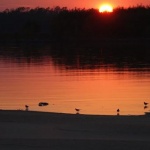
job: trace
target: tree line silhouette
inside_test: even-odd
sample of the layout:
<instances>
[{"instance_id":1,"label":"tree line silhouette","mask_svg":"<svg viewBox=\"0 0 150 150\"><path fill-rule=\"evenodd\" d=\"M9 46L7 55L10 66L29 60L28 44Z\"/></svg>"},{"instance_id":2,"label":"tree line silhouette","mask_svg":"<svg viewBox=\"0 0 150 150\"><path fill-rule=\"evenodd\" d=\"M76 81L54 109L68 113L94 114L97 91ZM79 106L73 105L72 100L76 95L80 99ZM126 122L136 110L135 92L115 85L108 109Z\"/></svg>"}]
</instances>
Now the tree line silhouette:
<instances>
[{"instance_id":1,"label":"tree line silhouette","mask_svg":"<svg viewBox=\"0 0 150 150\"><path fill-rule=\"evenodd\" d=\"M101 13L96 9L79 9L77 8L69 10L65 7L61 8L58 6L54 8L36 8L32 9L27 7L20 7L16 9L10 9L12 10L7 9L4 11L0 12L0 40L8 40L12 39L17 40L43 40L58 41L73 40L71 41L78 40L96 40L108 38L112 39L117 38L129 38L127 39L136 38L150 38L150 6L140 6L125 8L121 7L119 8L115 8L112 13L106 13L108 12Z\"/></svg>"}]
</instances>

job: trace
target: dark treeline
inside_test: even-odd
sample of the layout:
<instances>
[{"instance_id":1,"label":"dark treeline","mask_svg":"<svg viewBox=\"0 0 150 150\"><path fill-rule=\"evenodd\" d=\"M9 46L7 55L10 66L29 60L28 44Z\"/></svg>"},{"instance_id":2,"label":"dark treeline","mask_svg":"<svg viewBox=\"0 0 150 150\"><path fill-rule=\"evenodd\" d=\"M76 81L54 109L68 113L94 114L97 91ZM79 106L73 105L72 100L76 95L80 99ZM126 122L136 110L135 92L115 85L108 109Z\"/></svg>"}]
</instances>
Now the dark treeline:
<instances>
[{"instance_id":1,"label":"dark treeline","mask_svg":"<svg viewBox=\"0 0 150 150\"><path fill-rule=\"evenodd\" d=\"M127 8L128 9L122 8L118 8L114 9L113 13L99 13L99 11L95 9L75 9L69 10L65 7L62 8L58 7L52 8L54 9L48 8L37 8L33 9L22 7L16 9L10 10L6 10L0 13L0 40L8 40L12 39L17 40L23 39L24 40L28 39L31 40L49 40L53 41L58 40L58 41L67 40L96 40L108 38L112 39L115 38L148 38L150 37L150 7L138 6L137 7Z\"/></svg>"},{"instance_id":2,"label":"dark treeline","mask_svg":"<svg viewBox=\"0 0 150 150\"><path fill-rule=\"evenodd\" d=\"M12 10L6 10L0 13L0 44L0 58L10 58L14 61L20 62L26 60L29 64L32 62L41 60L41 64L45 57L45 56L53 59L54 63L59 66L66 66L69 68L90 68L97 67L99 63L108 65L111 64L121 68L128 67L150 67L150 46L149 42L150 34L150 7L138 6L137 7L127 8L118 8L114 9L113 13L101 13L95 9L75 9L69 10L65 8L56 7L52 9L50 8L38 8L32 9L23 7ZM48 41L48 47L45 48L46 44L41 41Z\"/></svg>"}]
</instances>

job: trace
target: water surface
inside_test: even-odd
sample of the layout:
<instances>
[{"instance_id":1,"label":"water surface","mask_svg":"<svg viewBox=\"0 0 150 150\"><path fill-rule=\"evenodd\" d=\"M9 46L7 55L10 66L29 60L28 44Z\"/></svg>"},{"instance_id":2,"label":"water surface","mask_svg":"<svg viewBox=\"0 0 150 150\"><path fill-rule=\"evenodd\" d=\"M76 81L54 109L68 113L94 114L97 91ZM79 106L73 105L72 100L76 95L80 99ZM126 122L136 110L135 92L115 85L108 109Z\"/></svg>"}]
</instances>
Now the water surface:
<instances>
[{"instance_id":1,"label":"water surface","mask_svg":"<svg viewBox=\"0 0 150 150\"><path fill-rule=\"evenodd\" d=\"M16 47L11 47L7 48L1 48L0 63L0 109L18 109L25 110L25 105L29 105L29 110L70 113L76 113L74 108L81 108L80 114L104 114L115 115L118 108L120 109L120 115L135 115L144 114L145 111L149 111L149 108L144 108L143 102L145 101L150 103L150 70L148 62L143 61L143 59L131 58L131 55L126 55L118 57L105 53L103 49L82 51L82 49L76 49L71 52L67 50L54 50L51 48L37 48L33 49ZM50 105L43 107L39 107L38 102L48 102Z\"/></svg>"}]
</instances>

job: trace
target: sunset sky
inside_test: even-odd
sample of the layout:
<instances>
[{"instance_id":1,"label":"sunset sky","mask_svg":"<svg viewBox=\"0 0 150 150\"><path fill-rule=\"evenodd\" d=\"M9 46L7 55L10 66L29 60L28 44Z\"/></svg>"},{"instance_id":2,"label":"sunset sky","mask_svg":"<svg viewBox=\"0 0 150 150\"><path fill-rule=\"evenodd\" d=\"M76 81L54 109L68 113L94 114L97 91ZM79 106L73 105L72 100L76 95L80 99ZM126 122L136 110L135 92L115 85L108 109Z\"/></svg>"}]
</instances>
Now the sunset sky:
<instances>
[{"instance_id":1,"label":"sunset sky","mask_svg":"<svg viewBox=\"0 0 150 150\"><path fill-rule=\"evenodd\" d=\"M100 5L104 3L108 3L112 5L114 7L122 7L136 6L140 4L145 5L150 5L150 0L0 0L0 10L4 10L8 8L8 9L20 7L29 7L33 8L38 7L48 7L52 8L56 6L65 7L69 8L69 9L77 7L78 8L87 8L85 9L92 8L99 8Z\"/></svg>"}]
</instances>

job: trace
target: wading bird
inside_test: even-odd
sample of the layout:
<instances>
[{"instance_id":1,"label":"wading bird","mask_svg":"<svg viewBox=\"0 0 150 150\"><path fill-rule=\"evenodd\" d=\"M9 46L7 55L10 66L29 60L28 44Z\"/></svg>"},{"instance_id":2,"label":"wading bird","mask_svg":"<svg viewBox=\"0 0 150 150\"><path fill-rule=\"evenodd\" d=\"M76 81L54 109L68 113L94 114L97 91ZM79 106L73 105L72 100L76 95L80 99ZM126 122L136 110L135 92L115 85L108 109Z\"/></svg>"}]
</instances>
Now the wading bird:
<instances>
[{"instance_id":1,"label":"wading bird","mask_svg":"<svg viewBox=\"0 0 150 150\"><path fill-rule=\"evenodd\" d=\"M121 109L117 109L117 115L121 115L119 114L120 110Z\"/></svg>"},{"instance_id":2,"label":"wading bird","mask_svg":"<svg viewBox=\"0 0 150 150\"><path fill-rule=\"evenodd\" d=\"M28 111L29 109L28 110L29 106L27 105L25 105L25 107L26 109L24 110Z\"/></svg>"},{"instance_id":3,"label":"wading bird","mask_svg":"<svg viewBox=\"0 0 150 150\"><path fill-rule=\"evenodd\" d=\"M147 105L149 104L146 102L144 102L145 107Z\"/></svg>"},{"instance_id":4,"label":"wading bird","mask_svg":"<svg viewBox=\"0 0 150 150\"><path fill-rule=\"evenodd\" d=\"M78 115L80 110L81 109L76 108L75 109L77 113Z\"/></svg>"},{"instance_id":5,"label":"wading bird","mask_svg":"<svg viewBox=\"0 0 150 150\"><path fill-rule=\"evenodd\" d=\"M121 112L120 111L120 109L117 109L117 113Z\"/></svg>"}]
</instances>

